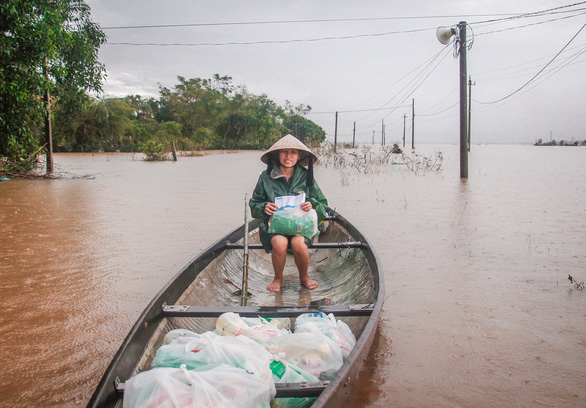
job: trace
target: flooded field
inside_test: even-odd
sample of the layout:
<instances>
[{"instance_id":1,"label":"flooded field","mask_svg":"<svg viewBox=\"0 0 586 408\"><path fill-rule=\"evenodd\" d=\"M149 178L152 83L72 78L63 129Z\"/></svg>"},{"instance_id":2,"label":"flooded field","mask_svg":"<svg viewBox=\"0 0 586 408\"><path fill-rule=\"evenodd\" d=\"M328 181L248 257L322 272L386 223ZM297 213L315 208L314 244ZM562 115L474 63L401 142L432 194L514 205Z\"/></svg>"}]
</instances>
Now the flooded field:
<instances>
[{"instance_id":1,"label":"flooded field","mask_svg":"<svg viewBox=\"0 0 586 408\"><path fill-rule=\"evenodd\" d=\"M375 247L385 269L386 297L382 319L369 359L346 407L470 407L584 406L586 397L586 291L575 288L566 278L586 279L586 147L472 146L468 181L459 179L459 147L454 145L419 146L416 151L429 155L441 150L447 167L442 171L416 174L399 163L383 165L366 173L320 166L315 169L316 179L332 206L362 230ZM0 296L4 303L0 315L0 353L4 366L0 373L0 407L85 407L106 366L145 305L178 270L210 244L243 222L244 195L250 195L262 168L259 151L180 158L178 162L143 162L138 154L57 154L54 162L61 171L94 178L0 182Z\"/></svg>"}]
</instances>

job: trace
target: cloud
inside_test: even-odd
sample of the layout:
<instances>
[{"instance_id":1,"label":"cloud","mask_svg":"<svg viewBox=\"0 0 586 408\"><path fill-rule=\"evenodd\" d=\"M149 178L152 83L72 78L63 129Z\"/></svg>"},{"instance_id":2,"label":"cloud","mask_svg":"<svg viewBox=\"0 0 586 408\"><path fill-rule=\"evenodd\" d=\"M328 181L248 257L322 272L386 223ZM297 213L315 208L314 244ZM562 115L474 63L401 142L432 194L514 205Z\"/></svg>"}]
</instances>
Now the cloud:
<instances>
[{"instance_id":1,"label":"cloud","mask_svg":"<svg viewBox=\"0 0 586 408\"><path fill-rule=\"evenodd\" d=\"M333 137L336 110L338 114L338 140L351 140L353 125L356 121L360 141L371 141L373 132L380 135L383 119L387 130L387 140L402 138L404 118L410 134L413 99L415 103L415 137L423 142L459 143L459 60L453 58L452 48L444 49L434 36L436 27L454 25L465 19L469 25L468 39L474 41L467 58L468 73L476 83L472 88L472 136L477 143L532 143L535 139L549 137L550 131L585 139L583 107L586 79L583 74L586 33L582 33L548 70L527 88L499 103L487 104L510 94L530 79L564 46L584 23L575 7L548 12L545 16L503 20L510 16L561 6L557 1L541 2L538 8L532 1L481 1L473 2L450 0L439 3L429 0L399 3L384 1L298 1L294 2L240 1L205 1L181 2L89 0L93 17L102 27L178 25L193 25L180 27L152 27L137 29L105 29L109 43L102 47L99 58L106 64L108 78L104 86L107 95L135 94L157 96L159 83L170 88L177 83L176 76L210 78L215 74L232 76L235 85L243 85L256 94L263 93L276 102L311 105L314 112L309 117L325 129L329 137ZM123 43L160 45L121 45Z\"/></svg>"}]
</instances>

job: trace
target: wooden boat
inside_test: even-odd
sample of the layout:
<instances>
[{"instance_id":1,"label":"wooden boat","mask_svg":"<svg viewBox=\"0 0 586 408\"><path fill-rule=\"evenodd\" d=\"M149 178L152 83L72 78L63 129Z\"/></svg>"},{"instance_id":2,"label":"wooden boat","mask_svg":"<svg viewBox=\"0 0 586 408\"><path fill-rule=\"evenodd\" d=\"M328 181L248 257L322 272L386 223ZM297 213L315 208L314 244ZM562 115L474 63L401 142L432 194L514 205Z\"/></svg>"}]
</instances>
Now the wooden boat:
<instances>
[{"instance_id":1,"label":"wooden boat","mask_svg":"<svg viewBox=\"0 0 586 408\"><path fill-rule=\"evenodd\" d=\"M341 215L329 209L329 225L310 249L310 276L321 283L317 289L309 290L300 285L293 259L287 259L283 289L278 293L269 292L266 287L273 275L270 255L263 250L258 238L258 220L254 220L230 233L208 248L176 274L148 305L124 341L104 375L87 407L121 407L125 381L140 372L150 368L150 363L165 334L173 329L184 328L200 333L214 329L216 318L227 311L250 317L295 317L308 312L333 313L335 317L347 323L356 338L356 344L333 379L320 382L276 384L277 398L304 397L316 397L312 408L340 406L346 398L369 352L378 323L384 297L383 276L379 261L372 247L363 235ZM246 302L242 302L240 283L244 284L243 267L247 263L249 276Z\"/></svg>"}]
</instances>

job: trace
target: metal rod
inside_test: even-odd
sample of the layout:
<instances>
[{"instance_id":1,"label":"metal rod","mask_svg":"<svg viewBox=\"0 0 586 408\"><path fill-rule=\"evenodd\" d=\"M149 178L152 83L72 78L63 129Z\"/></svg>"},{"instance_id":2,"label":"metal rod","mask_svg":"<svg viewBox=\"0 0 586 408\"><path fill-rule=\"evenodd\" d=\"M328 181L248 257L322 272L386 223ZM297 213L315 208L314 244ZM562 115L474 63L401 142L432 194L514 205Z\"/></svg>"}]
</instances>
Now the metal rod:
<instances>
[{"instance_id":1,"label":"metal rod","mask_svg":"<svg viewBox=\"0 0 586 408\"><path fill-rule=\"evenodd\" d=\"M327 314L332 313L336 316L370 316L373 312L373 304L354 304L350 305L329 305L310 307L258 306L200 306L178 305L163 305L162 310L165 317L217 317L227 312L237 313L241 316L246 317L296 317L305 313L315 313L322 312Z\"/></svg>"},{"instance_id":2,"label":"metal rod","mask_svg":"<svg viewBox=\"0 0 586 408\"><path fill-rule=\"evenodd\" d=\"M322 242L314 243L307 248L326 249L333 249L356 248L365 248L366 244L362 242L358 241L351 241L347 242ZM240 243L234 243L226 242L226 249L243 249L244 245ZM262 244L258 243L258 244L253 243L248 245L248 249L263 249Z\"/></svg>"}]
</instances>

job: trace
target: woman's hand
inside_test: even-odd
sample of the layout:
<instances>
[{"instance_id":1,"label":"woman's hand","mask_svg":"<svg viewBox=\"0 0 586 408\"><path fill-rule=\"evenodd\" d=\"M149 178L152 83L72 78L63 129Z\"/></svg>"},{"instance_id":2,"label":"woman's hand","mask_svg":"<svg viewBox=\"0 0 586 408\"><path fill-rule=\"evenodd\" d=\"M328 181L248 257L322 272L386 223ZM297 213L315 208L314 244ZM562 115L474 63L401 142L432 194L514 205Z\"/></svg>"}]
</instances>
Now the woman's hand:
<instances>
[{"instance_id":1,"label":"woman's hand","mask_svg":"<svg viewBox=\"0 0 586 408\"><path fill-rule=\"evenodd\" d=\"M271 202L269 202L265 207L264 211L267 215L272 216L278 208L276 204Z\"/></svg>"},{"instance_id":2,"label":"woman's hand","mask_svg":"<svg viewBox=\"0 0 586 408\"><path fill-rule=\"evenodd\" d=\"M303 203L300 206L301 209L307 212L313 208L311 202L307 201Z\"/></svg>"}]
</instances>

